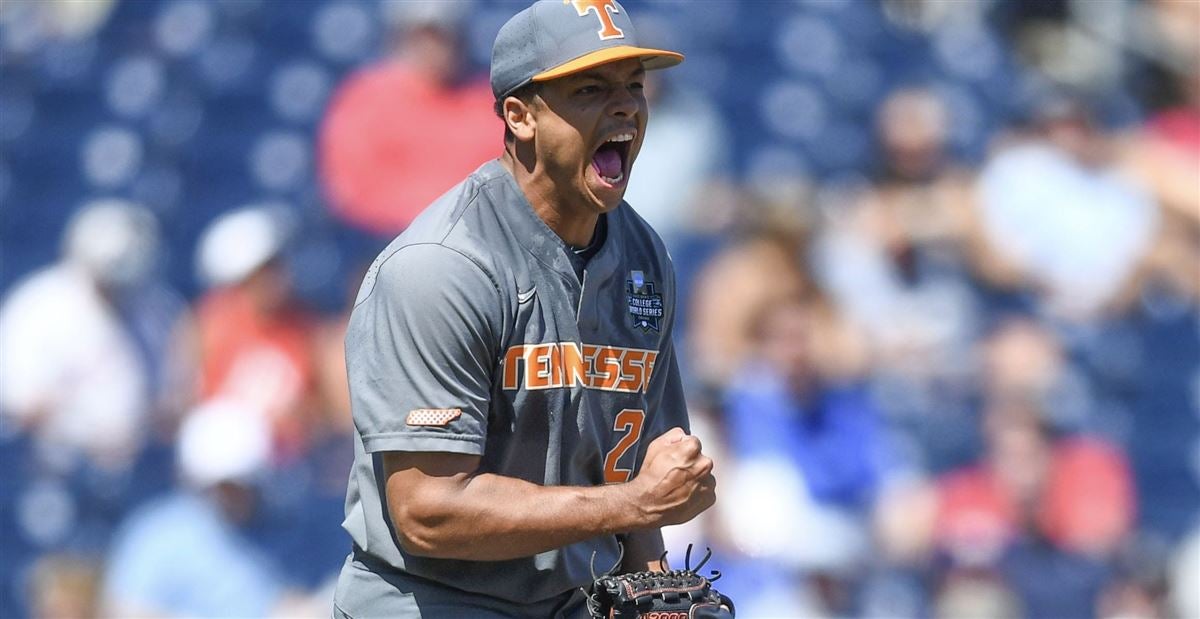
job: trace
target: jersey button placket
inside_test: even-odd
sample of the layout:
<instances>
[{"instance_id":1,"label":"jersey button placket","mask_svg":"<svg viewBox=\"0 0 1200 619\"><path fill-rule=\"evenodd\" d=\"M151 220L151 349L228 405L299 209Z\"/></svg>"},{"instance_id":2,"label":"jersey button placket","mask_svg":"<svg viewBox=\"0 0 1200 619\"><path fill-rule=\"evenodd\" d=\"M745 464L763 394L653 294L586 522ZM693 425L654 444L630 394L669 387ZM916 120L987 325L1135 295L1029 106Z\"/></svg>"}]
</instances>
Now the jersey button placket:
<instances>
[{"instance_id":1,"label":"jersey button placket","mask_svg":"<svg viewBox=\"0 0 1200 619\"><path fill-rule=\"evenodd\" d=\"M601 282L585 268L580 289L579 304L579 310L577 314L577 320L581 335L585 333L592 334L597 330L598 324L596 291L599 290Z\"/></svg>"}]
</instances>

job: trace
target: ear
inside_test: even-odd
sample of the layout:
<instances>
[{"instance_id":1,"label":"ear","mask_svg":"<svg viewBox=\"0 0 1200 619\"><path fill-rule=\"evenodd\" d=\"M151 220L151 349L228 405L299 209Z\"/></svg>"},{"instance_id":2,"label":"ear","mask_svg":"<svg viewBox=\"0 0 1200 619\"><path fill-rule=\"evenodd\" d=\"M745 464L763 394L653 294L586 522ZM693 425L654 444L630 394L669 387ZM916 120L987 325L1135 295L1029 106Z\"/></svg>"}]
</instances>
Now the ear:
<instances>
[{"instance_id":1,"label":"ear","mask_svg":"<svg viewBox=\"0 0 1200 619\"><path fill-rule=\"evenodd\" d=\"M529 142L534 138L536 131L536 120L533 113L532 103L528 103L516 97L510 96L503 103L503 110L504 120L510 131L518 141Z\"/></svg>"}]
</instances>

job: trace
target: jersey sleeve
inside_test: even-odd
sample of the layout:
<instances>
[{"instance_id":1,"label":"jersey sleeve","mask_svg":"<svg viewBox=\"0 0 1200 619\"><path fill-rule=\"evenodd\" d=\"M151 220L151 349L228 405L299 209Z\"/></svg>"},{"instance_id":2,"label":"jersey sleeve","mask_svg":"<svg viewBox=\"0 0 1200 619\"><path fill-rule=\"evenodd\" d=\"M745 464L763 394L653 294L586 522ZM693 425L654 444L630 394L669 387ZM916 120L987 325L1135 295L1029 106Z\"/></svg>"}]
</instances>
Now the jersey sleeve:
<instances>
[{"instance_id":1,"label":"jersey sleeve","mask_svg":"<svg viewBox=\"0 0 1200 619\"><path fill-rule=\"evenodd\" d=\"M378 261L367 274L349 323L346 341L346 356L354 422L367 452L398 451L445 452L481 455L484 449L491 394L493 368L497 356L501 305L499 292L491 277L475 262L455 250L436 244L409 245Z\"/></svg>"},{"instance_id":2,"label":"jersey sleeve","mask_svg":"<svg viewBox=\"0 0 1200 619\"><path fill-rule=\"evenodd\" d=\"M645 431L645 440L639 441L639 450L637 461L639 470L648 444L671 428L679 426L690 434L690 425L684 387L680 371L673 339L675 314L675 290L673 270L668 260L668 271L671 275L670 284L666 298L670 300L668 304L658 353L646 393L647 415L648 422Z\"/></svg>"}]
</instances>

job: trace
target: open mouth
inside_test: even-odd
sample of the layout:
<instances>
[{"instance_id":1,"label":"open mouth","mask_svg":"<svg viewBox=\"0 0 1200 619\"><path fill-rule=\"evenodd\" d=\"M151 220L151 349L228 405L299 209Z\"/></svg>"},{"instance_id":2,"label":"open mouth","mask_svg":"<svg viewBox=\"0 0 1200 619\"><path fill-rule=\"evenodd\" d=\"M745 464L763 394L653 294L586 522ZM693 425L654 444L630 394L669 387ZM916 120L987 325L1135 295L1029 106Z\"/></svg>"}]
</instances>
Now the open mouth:
<instances>
[{"instance_id":1,"label":"open mouth","mask_svg":"<svg viewBox=\"0 0 1200 619\"><path fill-rule=\"evenodd\" d=\"M633 140L636 135L636 129L616 134L610 137L598 147L592 158L592 167L601 180L609 186L614 186L622 183L625 179L629 157L629 153Z\"/></svg>"}]
</instances>

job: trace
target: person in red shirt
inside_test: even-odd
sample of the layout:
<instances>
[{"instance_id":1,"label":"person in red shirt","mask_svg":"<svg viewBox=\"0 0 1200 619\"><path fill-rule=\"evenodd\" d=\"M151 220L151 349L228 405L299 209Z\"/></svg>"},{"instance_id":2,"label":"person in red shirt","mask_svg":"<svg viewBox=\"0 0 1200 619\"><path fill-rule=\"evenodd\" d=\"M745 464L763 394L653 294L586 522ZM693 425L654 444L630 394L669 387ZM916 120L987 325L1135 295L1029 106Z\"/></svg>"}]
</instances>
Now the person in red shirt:
<instances>
[{"instance_id":1,"label":"person in red shirt","mask_svg":"<svg viewBox=\"0 0 1200 619\"><path fill-rule=\"evenodd\" d=\"M305 422L312 400L314 377L311 335L315 322L292 300L290 278L280 258L287 236L286 211L276 207L254 206L222 215L207 228L199 244L198 267L201 277L211 288L199 301L196 313L196 338L199 355L199 376L198 395L201 402L217 399L235 400L244 408L264 416L274 428L275 457L286 459L303 448Z\"/></svg>"},{"instance_id":2,"label":"person in red shirt","mask_svg":"<svg viewBox=\"0 0 1200 619\"><path fill-rule=\"evenodd\" d=\"M941 479L937 537L943 546L956 555L967 555L987 562L1026 531L1035 531L1062 549L1093 556L1106 556L1113 552L1133 528L1135 499L1129 462L1116 446L1094 437L1077 436L1053 440L1036 412L1018 407L995 409L989 413L988 454L978 465L954 471Z\"/></svg>"},{"instance_id":3,"label":"person in red shirt","mask_svg":"<svg viewBox=\"0 0 1200 619\"><path fill-rule=\"evenodd\" d=\"M399 30L396 48L392 56L349 77L335 93L320 130L319 167L327 198L335 215L350 225L376 235L390 237L403 230L419 211L485 162L500 155L494 136L503 128L492 110L493 95L486 79L464 76L460 37L461 9L454 3L435 5L397 3Z\"/></svg>"},{"instance_id":4,"label":"person in red shirt","mask_svg":"<svg viewBox=\"0 0 1200 619\"><path fill-rule=\"evenodd\" d=\"M983 431L986 452L976 464L947 473L940 481L936 539L942 548L966 563L989 563L1019 538L1030 534L1043 537L1061 550L1097 557L1110 556L1133 529L1136 507L1136 492L1128 459L1118 446L1095 436L1055 432L1047 395L1063 372L1063 353L1051 332L1029 321L1017 320L1004 324L989 338L985 360Z\"/></svg>"}]
</instances>

